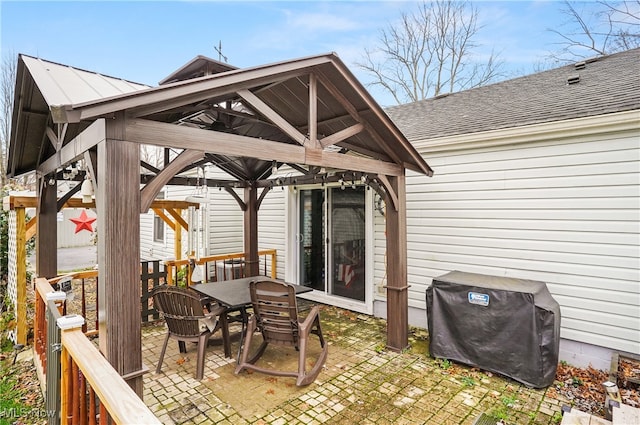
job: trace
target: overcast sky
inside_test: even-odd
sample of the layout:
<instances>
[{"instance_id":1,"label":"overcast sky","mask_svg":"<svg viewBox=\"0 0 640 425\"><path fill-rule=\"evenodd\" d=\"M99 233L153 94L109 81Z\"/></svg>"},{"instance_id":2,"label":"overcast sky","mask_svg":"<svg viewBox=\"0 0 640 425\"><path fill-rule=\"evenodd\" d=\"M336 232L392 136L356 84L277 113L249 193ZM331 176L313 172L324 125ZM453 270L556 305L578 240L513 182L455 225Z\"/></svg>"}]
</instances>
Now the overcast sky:
<instances>
[{"instance_id":1,"label":"overcast sky","mask_svg":"<svg viewBox=\"0 0 640 425\"><path fill-rule=\"evenodd\" d=\"M402 1L232 1L105 1L42 2L1 0L0 7L2 56L21 53L112 76L150 85L154 85L198 54L225 61L215 50L222 43L222 53L231 65L246 67L330 52L336 52L362 83L366 84L371 78L353 64L363 57L365 48L374 48L381 30L398 19L401 13L415 10L417 3ZM475 1L483 28L475 41L480 45L479 54L499 53L511 74L518 75L532 73L544 54L553 48L554 36L547 29L559 27L567 18L560 13L562 4L558 1ZM383 106L392 103L388 97L373 89L372 93Z\"/></svg>"}]
</instances>

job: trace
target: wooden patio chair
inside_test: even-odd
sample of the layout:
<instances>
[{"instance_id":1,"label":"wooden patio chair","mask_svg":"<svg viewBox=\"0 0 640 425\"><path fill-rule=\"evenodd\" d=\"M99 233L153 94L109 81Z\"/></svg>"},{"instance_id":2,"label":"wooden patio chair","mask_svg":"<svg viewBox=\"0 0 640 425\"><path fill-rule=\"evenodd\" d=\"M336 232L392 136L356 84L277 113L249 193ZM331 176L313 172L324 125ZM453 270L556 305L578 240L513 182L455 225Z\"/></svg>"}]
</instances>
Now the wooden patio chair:
<instances>
[{"instance_id":1,"label":"wooden patio chair","mask_svg":"<svg viewBox=\"0 0 640 425\"><path fill-rule=\"evenodd\" d=\"M308 385L316 379L326 360L328 351L328 346L323 337L321 329L318 306L313 306L304 320L299 319L295 290L290 284L268 280L250 282L250 290L253 309L253 313L249 321L240 361L235 370L236 374L246 369L277 376L285 376L298 378L296 384L300 386ZM292 346L298 350L298 371L287 371L261 367L255 364L263 354L270 343L277 345ZM305 364L309 337L312 333L317 335L322 350L312 368L307 373ZM249 357L253 335L258 330L262 333L263 341L254 354Z\"/></svg>"},{"instance_id":2,"label":"wooden patio chair","mask_svg":"<svg viewBox=\"0 0 640 425\"><path fill-rule=\"evenodd\" d=\"M161 314L167 324L167 332L155 373L160 373L169 338L179 341L180 352L186 352L186 342L192 342L197 343L197 361L195 377L199 380L203 379L205 351L211 336L221 328L223 332L223 342L225 354L230 352L228 333L224 328L227 324L225 319L226 311L224 307L216 305L209 306L209 312L205 312L201 297L192 290L174 286L162 285L155 288L152 292L154 306Z\"/></svg>"}]
</instances>

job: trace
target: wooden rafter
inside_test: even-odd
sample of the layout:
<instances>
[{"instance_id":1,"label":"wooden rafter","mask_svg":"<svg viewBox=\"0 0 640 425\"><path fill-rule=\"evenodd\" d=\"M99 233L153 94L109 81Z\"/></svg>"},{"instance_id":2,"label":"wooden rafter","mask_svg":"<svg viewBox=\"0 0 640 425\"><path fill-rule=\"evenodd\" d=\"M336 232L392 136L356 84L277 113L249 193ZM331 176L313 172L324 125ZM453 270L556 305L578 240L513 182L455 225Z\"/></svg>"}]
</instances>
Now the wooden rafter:
<instances>
[{"instance_id":1,"label":"wooden rafter","mask_svg":"<svg viewBox=\"0 0 640 425\"><path fill-rule=\"evenodd\" d=\"M42 175L47 175L53 173L58 169L82 156L84 152L95 146L100 142L105 140L105 119L97 119L81 133L60 149L57 154L52 156L41 164L37 169L38 173Z\"/></svg>"},{"instance_id":2,"label":"wooden rafter","mask_svg":"<svg viewBox=\"0 0 640 425\"><path fill-rule=\"evenodd\" d=\"M84 158L87 169L87 173L88 173L93 185L94 192L98 190L98 185L99 183L97 177L97 151L94 149L90 149L84 152Z\"/></svg>"},{"instance_id":3,"label":"wooden rafter","mask_svg":"<svg viewBox=\"0 0 640 425\"><path fill-rule=\"evenodd\" d=\"M395 162L399 164L402 162L389 143L379 136L371 126L366 124L366 122L362 120L358 111L349 100L323 73L318 72L318 79L323 85L340 103L347 111L355 121L363 125L373 139L374 138L384 150L387 155Z\"/></svg>"},{"instance_id":4,"label":"wooden rafter","mask_svg":"<svg viewBox=\"0 0 640 425\"><path fill-rule=\"evenodd\" d=\"M320 145L324 148L328 146L336 144L363 131L365 125L358 123L351 126L332 134L325 137L320 140Z\"/></svg>"},{"instance_id":5,"label":"wooden rafter","mask_svg":"<svg viewBox=\"0 0 640 425\"><path fill-rule=\"evenodd\" d=\"M52 128L47 126L45 130L48 139L51 143L53 147L58 152L60 143L58 138Z\"/></svg>"},{"instance_id":6,"label":"wooden rafter","mask_svg":"<svg viewBox=\"0 0 640 425\"><path fill-rule=\"evenodd\" d=\"M270 121L276 125L285 133L290 137L301 145L307 144L307 137L298 131L298 129L293 126L259 98L249 90L239 90L237 93L241 98L257 112L261 114Z\"/></svg>"},{"instance_id":7,"label":"wooden rafter","mask_svg":"<svg viewBox=\"0 0 640 425\"><path fill-rule=\"evenodd\" d=\"M317 133L318 123L317 112L318 108L317 103L318 103L317 92L317 80L314 74L312 72L309 76L309 86L308 129L308 139L305 143L309 146L315 148L322 148L318 141L318 131Z\"/></svg>"}]
</instances>

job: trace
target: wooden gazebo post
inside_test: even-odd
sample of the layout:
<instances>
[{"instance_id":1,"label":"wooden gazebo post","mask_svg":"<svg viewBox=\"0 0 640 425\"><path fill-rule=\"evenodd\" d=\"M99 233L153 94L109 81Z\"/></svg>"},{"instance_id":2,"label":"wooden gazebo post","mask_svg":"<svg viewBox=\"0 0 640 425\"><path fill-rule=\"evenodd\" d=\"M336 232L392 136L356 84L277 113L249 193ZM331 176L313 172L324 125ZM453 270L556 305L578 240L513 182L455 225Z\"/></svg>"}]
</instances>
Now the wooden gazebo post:
<instances>
[{"instance_id":1,"label":"wooden gazebo post","mask_svg":"<svg viewBox=\"0 0 640 425\"><path fill-rule=\"evenodd\" d=\"M142 399L143 393L141 338L140 297L140 219L139 215L140 205L140 149L138 144L126 141L125 128L125 120L122 113L116 113L116 119L106 121L106 139L98 144L98 176L96 198L99 237L98 241L99 287L99 317L100 349L107 359Z\"/></svg>"},{"instance_id":2,"label":"wooden gazebo post","mask_svg":"<svg viewBox=\"0 0 640 425\"><path fill-rule=\"evenodd\" d=\"M244 215L244 247L246 263L245 266L245 274L248 276L255 276L259 274L258 239L258 213L257 188L253 185L244 189L245 208Z\"/></svg>"},{"instance_id":3,"label":"wooden gazebo post","mask_svg":"<svg viewBox=\"0 0 640 425\"><path fill-rule=\"evenodd\" d=\"M387 259L387 344L389 349L400 352L408 346L408 295L407 274L407 241L406 218L406 198L405 176L389 176L384 185L387 190L386 209L386 227L387 243L386 247Z\"/></svg>"},{"instance_id":4,"label":"wooden gazebo post","mask_svg":"<svg viewBox=\"0 0 640 425\"><path fill-rule=\"evenodd\" d=\"M57 185L54 175L47 175L40 178L38 183L38 194L36 230L36 276L40 277L51 278L57 276ZM51 178L54 184L49 184Z\"/></svg>"}]
</instances>

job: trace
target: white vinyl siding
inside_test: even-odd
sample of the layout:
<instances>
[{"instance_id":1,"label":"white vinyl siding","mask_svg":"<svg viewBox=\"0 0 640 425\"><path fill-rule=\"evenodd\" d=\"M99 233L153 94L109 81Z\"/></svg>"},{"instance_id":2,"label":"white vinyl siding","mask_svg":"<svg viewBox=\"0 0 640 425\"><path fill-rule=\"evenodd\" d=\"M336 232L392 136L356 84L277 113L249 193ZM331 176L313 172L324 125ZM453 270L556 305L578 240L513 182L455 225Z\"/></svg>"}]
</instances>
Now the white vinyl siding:
<instances>
[{"instance_id":1,"label":"white vinyl siding","mask_svg":"<svg viewBox=\"0 0 640 425\"><path fill-rule=\"evenodd\" d=\"M455 270L544 281L562 308L561 337L633 353L640 352L640 150L637 131L626 135L586 141L577 140L553 141L479 149L433 153L420 151L436 173L430 178L409 173L407 179L408 276L410 306L425 309L425 289L434 277ZM376 283L383 277L384 228L381 220L376 220Z\"/></svg>"},{"instance_id":2,"label":"white vinyl siding","mask_svg":"<svg viewBox=\"0 0 640 425\"><path fill-rule=\"evenodd\" d=\"M140 215L140 243L141 245L140 256L142 260L166 260L173 257L173 231L169 228L165 229L165 243L154 242L153 237L154 218L155 216L153 210L149 209L149 211ZM171 248L165 245L171 242Z\"/></svg>"},{"instance_id":3,"label":"white vinyl siding","mask_svg":"<svg viewBox=\"0 0 640 425\"><path fill-rule=\"evenodd\" d=\"M284 278L285 272L285 228L286 224L285 203L285 195L288 191L277 188L272 190L266 195L261 204L258 216L259 238L258 244L260 250L267 249L277 249L277 278Z\"/></svg>"},{"instance_id":4,"label":"white vinyl siding","mask_svg":"<svg viewBox=\"0 0 640 425\"><path fill-rule=\"evenodd\" d=\"M244 252L243 225L243 212L236 200L227 191L210 188L209 193L210 201L208 209L209 217L209 231L210 235L209 240L209 255L213 255ZM243 189L235 189L241 200L244 199Z\"/></svg>"},{"instance_id":5,"label":"white vinyl siding","mask_svg":"<svg viewBox=\"0 0 640 425\"><path fill-rule=\"evenodd\" d=\"M92 224L93 232L85 230L75 233L77 226L70 219L79 217L84 209L88 217L93 218L97 217L95 211L91 209L75 208L66 208L59 211L58 214L57 229L57 246L60 248L87 246L94 245L97 231L97 221ZM26 212L29 218L35 217L35 210Z\"/></svg>"}]
</instances>

